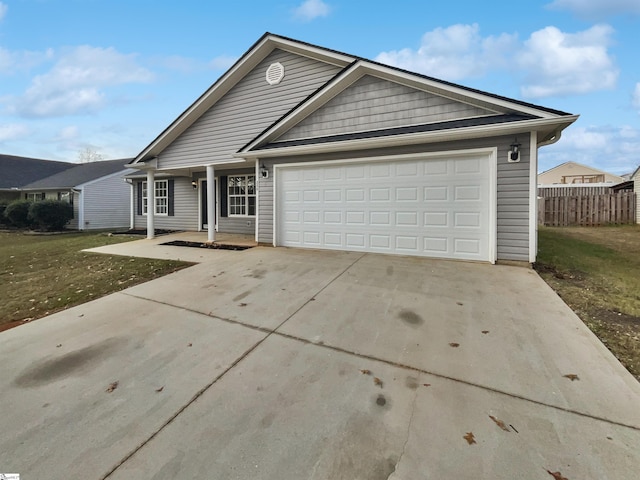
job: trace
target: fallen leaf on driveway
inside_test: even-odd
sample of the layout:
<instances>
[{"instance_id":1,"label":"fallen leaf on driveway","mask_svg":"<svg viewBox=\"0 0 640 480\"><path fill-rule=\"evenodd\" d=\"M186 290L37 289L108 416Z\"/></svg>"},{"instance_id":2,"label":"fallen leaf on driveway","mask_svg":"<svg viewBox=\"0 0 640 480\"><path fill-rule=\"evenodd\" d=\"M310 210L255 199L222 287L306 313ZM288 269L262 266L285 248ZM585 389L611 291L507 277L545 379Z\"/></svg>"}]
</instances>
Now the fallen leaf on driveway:
<instances>
[{"instance_id":1,"label":"fallen leaf on driveway","mask_svg":"<svg viewBox=\"0 0 640 480\"><path fill-rule=\"evenodd\" d=\"M469 445L475 444L477 443L472 432L467 432L467 434L462 437L467 441Z\"/></svg>"},{"instance_id":2,"label":"fallen leaf on driveway","mask_svg":"<svg viewBox=\"0 0 640 480\"><path fill-rule=\"evenodd\" d=\"M463 303L461 302L457 302L458 307L459 306L463 306Z\"/></svg>"},{"instance_id":3,"label":"fallen leaf on driveway","mask_svg":"<svg viewBox=\"0 0 640 480\"><path fill-rule=\"evenodd\" d=\"M489 330L483 330L482 333L484 334L488 334L489 332Z\"/></svg>"},{"instance_id":4,"label":"fallen leaf on driveway","mask_svg":"<svg viewBox=\"0 0 640 480\"><path fill-rule=\"evenodd\" d=\"M503 430L507 432L510 432L509 428L508 428L504 422L491 415L489 415L489 419L490 418Z\"/></svg>"},{"instance_id":5,"label":"fallen leaf on driveway","mask_svg":"<svg viewBox=\"0 0 640 480\"><path fill-rule=\"evenodd\" d=\"M164 386L161 387L155 390L157 392L162 392L164 388Z\"/></svg>"},{"instance_id":6,"label":"fallen leaf on driveway","mask_svg":"<svg viewBox=\"0 0 640 480\"><path fill-rule=\"evenodd\" d=\"M450 346L455 348L459 347L460 344L458 343L453 342L448 344L450 345Z\"/></svg>"},{"instance_id":7,"label":"fallen leaf on driveway","mask_svg":"<svg viewBox=\"0 0 640 480\"><path fill-rule=\"evenodd\" d=\"M567 478L563 476L560 472L551 472L550 470L546 470L548 474L552 476L555 480L568 480Z\"/></svg>"},{"instance_id":8,"label":"fallen leaf on driveway","mask_svg":"<svg viewBox=\"0 0 640 480\"><path fill-rule=\"evenodd\" d=\"M373 381L376 386L380 386L382 389L383 385L383 381L377 377L374 377Z\"/></svg>"},{"instance_id":9,"label":"fallen leaf on driveway","mask_svg":"<svg viewBox=\"0 0 640 480\"><path fill-rule=\"evenodd\" d=\"M106 391L108 393L112 393L118 386L119 382L117 381L115 381L110 384Z\"/></svg>"},{"instance_id":10,"label":"fallen leaf on driveway","mask_svg":"<svg viewBox=\"0 0 640 480\"><path fill-rule=\"evenodd\" d=\"M57 343L56 348L58 348L62 347L62 344L58 344Z\"/></svg>"},{"instance_id":11,"label":"fallen leaf on driveway","mask_svg":"<svg viewBox=\"0 0 640 480\"><path fill-rule=\"evenodd\" d=\"M423 386L428 387L432 385L430 384L427 383L423 384Z\"/></svg>"},{"instance_id":12,"label":"fallen leaf on driveway","mask_svg":"<svg viewBox=\"0 0 640 480\"><path fill-rule=\"evenodd\" d=\"M366 375L370 375L371 373L371 371L367 369L362 369L360 370L362 374Z\"/></svg>"},{"instance_id":13,"label":"fallen leaf on driveway","mask_svg":"<svg viewBox=\"0 0 640 480\"><path fill-rule=\"evenodd\" d=\"M188 343L188 347L192 347L192 343Z\"/></svg>"},{"instance_id":14,"label":"fallen leaf on driveway","mask_svg":"<svg viewBox=\"0 0 640 480\"><path fill-rule=\"evenodd\" d=\"M570 379L571 381L580 380L578 376L579 375L573 374L566 374L568 375L564 375L564 377Z\"/></svg>"}]
</instances>

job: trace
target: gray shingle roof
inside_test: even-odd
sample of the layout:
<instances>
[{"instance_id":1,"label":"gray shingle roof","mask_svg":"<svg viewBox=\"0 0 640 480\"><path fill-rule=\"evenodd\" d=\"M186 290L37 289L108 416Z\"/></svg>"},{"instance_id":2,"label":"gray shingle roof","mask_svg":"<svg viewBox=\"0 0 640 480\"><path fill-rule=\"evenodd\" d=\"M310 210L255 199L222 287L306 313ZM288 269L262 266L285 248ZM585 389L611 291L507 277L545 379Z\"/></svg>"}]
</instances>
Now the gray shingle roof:
<instances>
[{"instance_id":1,"label":"gray shingle roof","mask_svg":"<svg viewBox=\"0 0 640 480\"><path fill-rule=\"evenodd\" d=\"M132 159L117 159L119 160L99 161L81 164L76 164L72 168L40 180L27 184L22 188L26 190L43 189L56 189L71 188L82 184L117 172L125 169L125 165L129 163Z\"/></svg>"},{"instance_id":2,"label":"gray shingle roof","mask_svg":"<svg viewBox=\"0 0 640 480\"><path fill-rule=\"evenodd\" d=\"M75 163L38 159L10 155L0 154L0 189L5 190L23 187L25 185L74 167Z\"/></svg>"}]
</instances>

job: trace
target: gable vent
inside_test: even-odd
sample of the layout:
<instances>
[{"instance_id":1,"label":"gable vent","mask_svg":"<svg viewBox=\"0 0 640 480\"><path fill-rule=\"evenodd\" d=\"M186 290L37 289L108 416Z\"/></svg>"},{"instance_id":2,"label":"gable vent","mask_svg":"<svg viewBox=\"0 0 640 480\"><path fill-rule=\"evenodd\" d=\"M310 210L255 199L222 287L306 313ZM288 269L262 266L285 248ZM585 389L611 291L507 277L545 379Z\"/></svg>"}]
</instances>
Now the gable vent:
<instances>
[{"instance_id":1,"label":"gable vent","mask_svg":"<svg viewBox=\"0 0 640 480\"><path fill-rule=\"evenodd\" d=\"M284 67L281 63L277 62L272 64L267 68L266 73L266 80L268 84L272 85L276 85L280 83L284 77Z\"/></svg>"}]
</instances>

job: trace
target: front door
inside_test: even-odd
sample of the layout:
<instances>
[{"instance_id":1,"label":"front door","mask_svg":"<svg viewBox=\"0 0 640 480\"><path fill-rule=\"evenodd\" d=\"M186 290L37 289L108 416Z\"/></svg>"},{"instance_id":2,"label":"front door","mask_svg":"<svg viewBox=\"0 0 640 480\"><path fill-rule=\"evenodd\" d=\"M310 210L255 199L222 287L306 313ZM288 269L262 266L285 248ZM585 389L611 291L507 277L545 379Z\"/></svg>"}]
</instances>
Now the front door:
<instances>
[{"instance_id":1,"label":"front door","mask_svg":"<svg viewBox=\"0 0 640 480\"><path fill-rule=\"evenodd\" d=\"M205 231L208 227L208 211L209 205L207 195L207 180L202 180L200 184L200 199L201 205L200 209L201 215L200 217L201 229ZM214 220L215 218L215 207L214 209ZM214 197L215 195L215 188L214 190Z\"/></svg>"}]
</instances>

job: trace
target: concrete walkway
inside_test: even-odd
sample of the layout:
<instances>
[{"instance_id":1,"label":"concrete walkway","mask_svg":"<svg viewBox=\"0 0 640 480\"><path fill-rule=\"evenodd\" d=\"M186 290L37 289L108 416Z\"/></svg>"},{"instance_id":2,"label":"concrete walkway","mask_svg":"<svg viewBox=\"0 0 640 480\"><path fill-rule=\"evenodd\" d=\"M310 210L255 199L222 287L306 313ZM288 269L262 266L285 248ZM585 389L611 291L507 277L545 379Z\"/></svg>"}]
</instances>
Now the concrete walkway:
<instances>
[{"instance_id":1,"label":"concrete walkway","mask_svg":"<svg viewBox=\"0 0 640 480\"><path fill-rule=\"evenodd\" d=\"M640 471L640 385L533 271L521 268L369 254L259 247L243 251L206 250L201 264L0 334L3 367L0 379L0 417L0 469L30 478L137 479L191 478L252 479L550 479L557 471L566 479L631 479ZM157 252L147 243L145 256ZM133 241L125 249L139 248Z\"/></svg>"}]
</instances>

